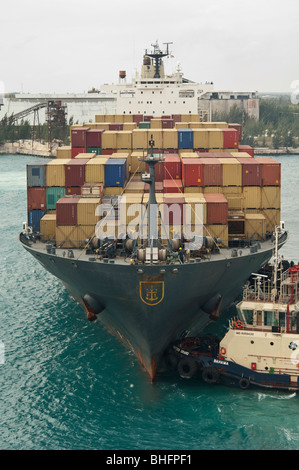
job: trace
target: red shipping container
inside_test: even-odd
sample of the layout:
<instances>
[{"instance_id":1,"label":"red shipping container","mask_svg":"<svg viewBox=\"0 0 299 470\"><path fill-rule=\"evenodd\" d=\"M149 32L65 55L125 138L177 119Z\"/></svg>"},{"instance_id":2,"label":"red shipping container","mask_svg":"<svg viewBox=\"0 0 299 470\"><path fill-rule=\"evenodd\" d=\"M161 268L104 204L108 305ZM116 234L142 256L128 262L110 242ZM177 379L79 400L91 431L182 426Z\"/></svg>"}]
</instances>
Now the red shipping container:
<instances>
[{"instance_id":1,"label":"red shipping container","mask_svg":"<svg viewBox=\"0 0 299 470\"><path fill-rule=\"evenodd\" d=\"M262 182L262 177L261 166L259 162L259 159L255 159L250 157L248 158L241 158L237 159L242 165L242 185L245 186L261 186Z\"/></svg>"},{"instance_id":2,"label":"red shipping container","mask_svg":"<svg viewBox=\"0 0 299 470\"><path fill-rule=\"evenodd\" d=\"M163 169L164 173L163 172L164 178L165 179L171 179L169 178L177 179L181 179L182 175L181 165L181 161L179 155L176 153L172 154L169 154L165 157Z\"/></svg>"},{"instance_id":3,"label":"red shipping container","mask_svg":"<svg viewBox=\"0 0 299 470\"><path fill-rule=\"evenodd\" d=\"M222 165L217 158L201 158L201 162L203 169L203 186L222 186L223 182L223 176Z\"/></svg>"},{"instance_id":4,"label":"red shipping container","mask_svg":"<svg viewBox=\"0 0 299 470\"><path fill-rule=\"evenodd\" d=\"M202 168L201 159L199 158L186 158L182 159L182 179L184 187L197 186L203 186L203 181Z\"/></svg>"},{"instance_id":5,"label":"red shipping container","mask_svg":"<svg viewBox=\"0 0 299 470\"><path fill-rule=\"evenodd\" d=\"M68 195L81 195L82 193L82 188L80 187L66 187L65 194Z\"/></svg>"},{"instance_id":6,"label":"red shipping container","mask_svg":"<svg viewBox=\"0 0 299 470\"><path fill-rule=\"evenodd\" d=\"M86 153L86 148L72 148L71 151L72 159L73 159L80 153Z\"/></svg>"},{"instance_id":7,"label":"red shipping container","mask_svg":"<svg viewBox=\"0 0 299 470\"><path fill-rule=\"evenodd\" d=\"M144 122L148 122L152 120L151 119L154 117L149 115L144 115Z\"/></svg>"},{"instance_id":8,"label":"red shipping container","mask_svg":"<svg viewBox=\"0 0 299 470\"><path fill-rule=\"evenodd\" d=\"M133 116L133 123L134 121L137 125L138 126L140 122L143 122L143 115L139 114L135 114L131 116Z\"/></svg>"},{"instance_id":9,"label":"red shipping container","mask_svg":"<svg viewBox=\"0 0 299 470\"><path fill-rule=\"evenodd\" d=\"M102 135L104 131L104 129L91 129L87 131L86 136L86 147L94 147L101 148L102 146Z\"/></svg>"},{"instance_id":10,"label":"red shipping container","mask_svg":"<svg viewBox=\"0 0 299 470\"><path fill-rule=\"evenodd\" d=\"M164 188L164 193L183 193L183 189L182 182L181 180L165 179L164 180L163 184Z\"/></svg>"},{"instance_id":11,"label":"red shipping container","mask_svg":"<svg viewBox=\"0 0 299 470\"><path fill-rule=\"evenodd\" d=\"M79 127L77 128L73 128L71 131L71 146L74 147L85 147L86 149L86 137L87 131L91 128L87 127Z\"/></svg>"},{"instance_id":12,"label":"red shipping container","mask_svg":"<svg viewBox=\"0 0 299 470\"><path fill-rule=\"evenodd\" d=\"M78 197L63 197L57 201L56 206L56 222L57 226L62 226L77 225L77 205L80 198Z\"/></svg>"},{"instance_id":13,"label":"red shipping container","mask_svg":"<svg viewBox=\"0 0 299 470\"><path fill-rule=\"evenodd\" d=\"M239 138L239 134L237 130L233 129L225 128L226 129L222 129L223 135L223 148L226 149L233 149L238 148Z\"/></svg>"},{"instance_id":14,"label":"red shipping container","mask_svg":"<svg viewBox=\"0 0 299 470\"><path fill-rule=\"evenodd\" d=\"M85 165L88 160L89 162L89 159L73 159L68 162L65 166L65 186L68 187L76 187L81 186L84 184L85 180Z\"/></svg>"},{"instance_id":15,"label":"red shipping container","mask_svg":"<svg viewBox=\"0 0 299 470\"><path fill-rule=\"evenodd\" d=\"M174 123L179 122L181 122L181 114L174 114L173 113L172 118L174 122Z\"/></svg>"},{"instance_id":16,"label":"red shipping container","mask_svg":"<svg viewBox=\"0 0 299 470\"><path fill-rule=\"evenodd\" d=\"M164 155L175 154L177 150L178 149L163 149L163 153Z\"/></svg>"},{"instance_id":17,"label":"red shipping container","mask_svg":"<svg viewBox=\"0 0 299 470\"><path fill-rule=\"evenodd\" d=\"M116 131L122 131L123 129L123 123L110 123L109 126L109 131L115 130Z\"/></svg>"},{"instance_id":18,"label":"red shipping container","mask_svg":"<svg viewBox=\"0 0 299 470\"><path fill-rule=\"evenodd\" d=\"M237 130L238 132L239 137L239 141L243 140L242 139L242 126L241 124L233 123L229 123L228 126L228 128L233 128Z\"/></svg>"},{"instance_id":19,"label":"red shipping container","mask_svg":"<svg viewBox=\"0 0 299 470\"><path fill-rule=\"evenodd\" d=\"M163 193L164 191L164 189L163 182L155 182L155 193ZM149 185L147 184L145 184L145 188L144 191L145 193L149 193ZM138 180L140 183L140 178Z\"/></svg>"},{"instance_id":20,"label":"red shipping container","mask_svg":"<svg viewBox=\"0 0 299 470\"><path fill-rule=\"evenodd\" d=\"M164 129L173 128L174 126L174 121L173 119L169 119L163 118L162 121L162 129Z\"/></svg>"},{"instance_id":21,"label":"red shipping container","mask_svg":"<svg viewBox=\"0 0 299 470\"><path fill-rule=\"evenodd\" d=\"M219 155L222 155L223 158L224 154L226 157L226 153L219 153L200 151L196 151L197 154L199 159L206 158L211 158L216 159L214 158L219 158Z\"/></svg>"},{"instance_id":22,"label":"red shipping container","mask_svg":"<svg viewBox=\"0 0 299 470\"><path fill-rule=\"evenodd\" d=\"M251 157L254 157L254 150L251 146L247 145L239 145L239 152L244 152L248 153Z\"/></svg>"},{"instance_id":23,"label":"red shipping container","mask_svg":"<svg viewBox=\"0 0 299 470\"><path fill-rule=\"evenodd\" d=\"M207 209L207 225L226 225L228 221L228 203L224 195L220 193L205 193L205 197Z\"/></svg>"},{"instance_id":24,"label":"red shipping container","mask_svg":"<svg viewBox=\"0 0 299 470\"><path fill-rule=\"evenodd\" d=\"M102 155L112 155L112 154L117 152L117 149L102 149Z\"/></svg>"},{"instance_id":25,"label":"red shipping container","mask_svg":"<svg viewBox=\"0 0 299 470\"><path fill-rule=\"evenodd\" d=\"M27 190L27 197L28 211L33 210L46 210L46 188L42 187L28 187Z\"/></svg>"},{"instance_id":26,"label":"red shipping container","mask_svg":"<svg viewBox=\"0 0 299 470\"><path fill-rule=\"evenodd\" d=\"M258 158L257 160L261 166L261 172L262 186L280 186L281 182L281 164L272 158L270 157L266 157L262 158Z\"/></svg>"},{"instance_id":27,"label":"red shipping container","mask_svg":"<svg viewBox=\"0 0 299 470\"><path fill-rule=\"evenodd\" d=\"M177 195L179 197L164 198L163 206L163 211L164 211L162 215L163 221L165 225L182 224L184 223L184 211L185 197Z\"/></svg>"},{"instance_id":28,"label":"red shipping container","mask_svg":"<svg viewBox=\"0 0 299 470\"><path fill-rule=\"evenodd\" d=\"M160 162L155 165L155 181L158 182L163 182L164 178L164 162ZM146 167L146 171L149 172L149 168L147 164Z\"/></svg>"}]
</instances>

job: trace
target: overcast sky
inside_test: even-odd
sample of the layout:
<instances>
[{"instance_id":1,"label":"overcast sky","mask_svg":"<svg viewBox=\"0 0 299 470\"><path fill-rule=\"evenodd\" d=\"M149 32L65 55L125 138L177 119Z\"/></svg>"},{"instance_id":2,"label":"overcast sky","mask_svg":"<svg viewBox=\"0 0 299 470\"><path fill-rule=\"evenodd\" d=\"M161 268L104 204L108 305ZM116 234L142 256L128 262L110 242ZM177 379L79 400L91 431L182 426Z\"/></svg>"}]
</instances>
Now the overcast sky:
<instances>
[{"instance_id":1,"label":"overcast sky","mask_svg":"<svg viewBox=\"0 0 299 470\"><path fill-rule=\"evenodd\" d=\"M17 91L32 92L63 92L80 93L104 83L117 83L119 70L126 70L128 82L137 68L140 72L144 50L158 40L161 46L163 42L173 42L171 48L174 58L166 60L167 70L171 72L179 61L186 77L197 82L213 81L216 89L272 91L291 91L291 83L299 78L299 0L184 0L2 0L0 37L1 43L1 80L4 85L5 92Z\"/></svg>"}]
</instances>

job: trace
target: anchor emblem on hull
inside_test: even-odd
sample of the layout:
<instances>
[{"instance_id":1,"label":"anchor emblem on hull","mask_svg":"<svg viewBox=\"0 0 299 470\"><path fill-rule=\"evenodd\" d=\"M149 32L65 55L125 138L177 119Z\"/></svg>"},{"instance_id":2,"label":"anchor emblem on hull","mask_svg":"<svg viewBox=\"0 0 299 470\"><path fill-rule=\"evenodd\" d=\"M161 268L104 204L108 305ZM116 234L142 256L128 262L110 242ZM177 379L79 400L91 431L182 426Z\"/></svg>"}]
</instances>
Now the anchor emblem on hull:
<instances>
[{"instance_id":1,"label":"anchor emblem on hull","mask_svg":"<svg viewBox=\"0 0 299 470\"><path fill-rule=\"evenodd\" d=\"M156 281L150 282L140 281L139 291L141 300L146 304L152 306L159 304L163 299L164 297L164 281Z\"/></svg>"}]
</instances>

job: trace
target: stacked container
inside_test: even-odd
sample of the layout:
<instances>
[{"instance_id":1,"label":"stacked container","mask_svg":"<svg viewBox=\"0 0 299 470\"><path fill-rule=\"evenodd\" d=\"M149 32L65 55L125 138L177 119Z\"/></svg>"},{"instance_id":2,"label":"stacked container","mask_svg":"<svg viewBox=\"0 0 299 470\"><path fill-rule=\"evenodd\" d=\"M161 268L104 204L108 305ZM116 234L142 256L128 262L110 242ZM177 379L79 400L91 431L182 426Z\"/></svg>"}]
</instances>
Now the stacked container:
<instances>
[{"instance_id":1,"label":"stacked container","mask_svg":"<svg viewBox=\"0 0 299 470\"><path fill-rule=\"evenodd\" d=\"M73 158L79 153L86 153L87 141L87 132L89 129L89 127L85 127L84 126L80 127L76 127L71 129L71 140L72 154L72 158Z\"/></svg>"},{"instance_id":2,"label":"stacked container","mask_svg":"<svg viewBox=\"0 0 299 470\"><path fill-rule=\"evenodd\" d=\"M28 223L34 231L40 232L40 222L41 218L45 215L46 211L46 176L47 164L52 160L46 159L41 159L27 165L27 205Z\"/></svg>"}]
</instances>

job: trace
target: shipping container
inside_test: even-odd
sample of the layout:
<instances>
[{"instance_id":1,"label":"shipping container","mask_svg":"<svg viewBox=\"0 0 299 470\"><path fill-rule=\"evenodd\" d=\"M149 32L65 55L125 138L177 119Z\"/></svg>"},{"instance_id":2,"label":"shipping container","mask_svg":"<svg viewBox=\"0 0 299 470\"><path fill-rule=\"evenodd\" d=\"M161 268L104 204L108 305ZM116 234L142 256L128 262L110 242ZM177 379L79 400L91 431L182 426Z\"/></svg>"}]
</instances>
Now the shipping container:
<instances>
[{"instance_id":1,"label":"shipping container","mask_svg":"<svg viewBox=\"0 0 299 470\"><path fill-rule=\"evenodd\" d=\"M146 170L146 166L145 162L139 160L143 158L143 152L141 151L133 151L131 154L131 171L134 175L135 171L137 173L141 173L141 172Z\"/></svg>"},{"instance_id":2,"label":"shipping container","mask_svg":"<svg viewBox=\"0 0 299 470\"><path fill-rule=\"evenodd\" d=\"M27 190L27 205L28 211L33 210L39 209L45 211L46 209L46 188L42 187L28 187Z\"/></svg>"},{"instance_id":3,"label":"shipping container","mask_svg":"<svg viewBox=\"0 0 299 470\"><path fill-rule=\"evenodd\" d=\"M104 129L91 129L87 131L86 138L86 147L89 148L93 148L91 147L97 148L101 148L102 146L102 135L104 131Z\"/></svg>"},{"instance_id":4,"label":"shipping container","mask_svg":"<svg viewBox=\"0 0 299 470\"><path fill-rule=\"evenodd\" d=\"M144 115L144 121L146 122L150 122L153 117L154 116L148 115Z\"/></svg>"},{"instance_id":5,"label":"shipping container","mask_svg":"<svg viewBox=\"0 0 299 470\"><path fill-rule=\"evenodd\" d=\"M249 239L253 237L257 240L263 240L265 239L266 229L266 222L265 217L263 214L259 213L253 213L251 214L245 214L245 222L244 226L245 232L245 236L248 240Z\"/></svg>"},{"instance_id":6,"label":"shipping container","mask_svg":"<svg viewBox=\"0 0 299 470\"><path fill-rule=\"evenodd\" d=\"M75 196L73 197L64 197L58 200L56 204L56 219L57 225L66 226L70 225L72 226L77 225L77 205L80 198Z\"/></svg>"},{"instance_id":7,"label":"shipping container","mask_svg":"<svg viewBox=\"0 0 299 470\"><path fill-rule=\"evenodd\" d=\"M222 186L223 180L222 170L222 166L221 164L217 158L202 158L201 157L200 162L202 166L202 170L203 186Z\"/></svg>"},{"instance_id":8,"label":"shipping container","mask_svg":"<svg viewBox=\"0 0 299 470\"><path fill-rule=\"evenodd\" d=\"M86 163L85 168L85 183L100 183L104 184L105 180L105 163L109 160L107 159L109 158L101 156L103 157L97 157L90 160Z\"/></svg>"},{"instance_id":9,"label":"shipping container","mask_svg":"<svg viewBox=\"0 0 299 470\"><path fill-rule=\"evenodd\" d=\"M59 226L57 225L55 230L56 246L62 248L82 248L86 246L86 240L93 236L95 231L95 227L91 226L67 226L69 225L63 226Z\"/></svg>"},{"instance_id":10,"label":"shipping container","mask_svg":"<svg viewBox=\"0 0 299 470\"><path fill-rule=\"evenodd\" d=\"M102 135L102 149L116 149L117 147L117 131L105 131Z\"/></svg>"},{"instance_id":11,"label":"shipping container","mask_svg":"<svg viewBox=\"0 0 299 470\"><path fill-rule=\"evenodd\" d=\"M265 186L280 186L281 184L281 164L272 158L270 157L266 157L264 158L257 158L256 160L260 163L261 167L262 179L262 185Z\"/></svg>"},{"instance_id":12,"label":"shipping container","mask_svg":"<svg viewBox=\"0 0 299 470\"><path fill-rule=\"evenodd\" d=\"M132 193L134 194L138 194L142 195L144 193L145 187L145 183L141 181L130 181L127 185L125 191L126 194Z\"/></svg>"},{"instance_id":13,"label":"shipping container","mask_svg":"<svg viewBox=\"0 0 299 470\"><path fill-rule=\"evenodd\" d=\"M140 121L139 124L139 129L150 129L150 121L146 122L148 121Z\"/></svg>"},{"instance_id":14,"label":"shipping container","mask_svg":"<svg viewBox=\"0 0 299 470\"><path fill-rule=\"evenodd\" d=\"M209 130L207 129L202 128L200 129L193 129L193 148L196 149L209 149Z\"/></svg>"},{"instance_id":15,"label":"shipping container","mask_svg":"<svg viewBox=\"0 0 299 470\"><path fill-rule=\"evenodd\" d=\"M243 207L245 210L248 209L261 209L261 187L248 186L243 188Z\"/></svg>"},{"instance_id":16,"label":"shipping container","mask_svg":"<svg viewBox=\"0 0 299 470\"><path fill-rule=\"evenodd\" d=\"M242 167L242 185L245 186L261 186L262 178L261 166L258 159L252 158L238 158L238 161L241 163Z\"/></svg>"},{"instance_id":17,"label":"shipping container","mask_svg":"<svg viewBox=\"0 0 299 470\"><path fill-rule=\"evenodd\" d=\"M209 143L209 148L218 149L223 149L224 147L224 143L223 130L221 129L216 128L212 129L208 129Z\"/></svg>"},{"instance_id":18,"label":"shipping container","mask_svg":"<svg viewBox=\"0 0 299 470\"><path fill-rule=\"evenodd\" d=\"M75 159L84 159L88 160L92 158L96 157L96 153L94 152L87 152L85 153L80 153L77 155L76 155Z\"/></svg>"},{"instance_id":19,"label":"shipping container","mask_svg":"<svg viewBox=\"0 0 299 470\"><path fill-rule=\"evenodd\" d=\"M169 178L177 179L181 179L182 175L181 162L179 155L177 153L175 154L169 154L164 157L163 172L163 179L171 179Z\"/></svg>"},{"instance_id":20,"label":"shipping container","mask_svg":"<svg viewBox=\"0 0 299 470\"><path fill-rule=\"evenodd\" d=\"M86 153L87 151L86 147L79 148L73 147L71 151L71 158L74 159L78 154L82 153Z\"/></svg>"},{"instance_id":21,"label":"shipping container","mask_svg":"<svg viewBox=\"0 0 299 470\"><path fill-rule=\"evenodd\" d=\"M109 130L112 131L122 131L123 129L123 123L119 122L118 123L114 122L116 123L110 123L109 126Z\"/></svg>"},{"instance_id":22,"label":"shipping container","mask_svg":"<svg viewBox=\"0 0 299 470\"><path fill-rule=\"evenodd\" d=\"M65 195L69 195L67 196L74 195L81 195L82 193L82 187L66 187L65 190Z\"/></svg>"},{"instance_id":23,"label":"shipping container","mask_svg":"<svg viewBox=\"0 0 299 470\"><path fill-rule=\"evenodd\" d=\"M116 139L116 148L119 149L124 149L131 150L132 148L132 131L119 131L121 132L117 132Z\"/></svg>"},{"instance_id":24,"label":"shipping container","mask_svg":"<svg viewBox=\"0 0 299 470\"><path fill-rule=\"evenodd\" d=\"M57 148L56 157L58 159L71 159L72 157L72 150L71 146L62 146Z\"/></svg>"},{"instance_id":25,"label":"shipping container","mask_svg":"<svg viewBox=\"0 0 299 470\"><path fill-rule=\"evenodd\" d=\"M164 193L164 187L163 182L157 182L156 180L155 185L155 190L156 196L160 193ZM147 193L149 193L149 184L145 184L144 192Z\"/></svg>"},{"instance_id":26,"label":"shipping container","mask_svg":"<svg viewBox=\"0 0 299 470\"><path fill-rule=\"evenodd\" d=\"M178 148L183 149L193 149L193 130L191 129L186 129L178 128Z\"/></svg>"},{"instance_id":27,"label":"shipping container","mask_svg":"<svg viewBox=\"0 0 299 470\"><path fill-rule=\"evenodd\" d=\"M234 158L226 157L222 158L219 158L219 162L222 164L223 186L242 186L242 166L238 160Z\"/></svg>"},{"instance_id":28,"label":"shipping container","mask_svg":"<svg viewBox=\"0 0 299 470\"><path fill-rule=\"evenodd\" d=\"M88 154L91 153L95 153L97 156L102 154L102 149L99 147L90 147L86 149L86 151Z\"/></svg>"},{"instance_id":29,"label":"shipping container","mask_svg":"<svg viewBox=\"0 0 299 470\"><path fill-rule=\"evenodd\" d=\"M251 146L247 145L243 145L239 144L239 152L244 152L249 154L250 156L250 157L254 158L254 150Z\"/></svg>"},{"instance_id":30,"label":"shipping container","mask_svg":"<svg viewBox=\"0 0 299 470\"><path fill-rule=\"evenodd\" d=\"M143 128L139 129L134 129L132 132L132 149L147 149L148 147L148 129L144 129Z\"/></svg>"},{"instance_id":31,"label":"shipping container","mask_svg":"<svg viewBox=\"0 0 299 470\"><path fill-rule=\"evenodd\" d=\"M281 188L277 186L263 186L261 189L261 208L264 209L280 209L281 203Z\"/></svg>"},{"instance_id":32,"label":"shipping container","mask_svg":"<svg viewBox=\"0 0 299 470\"><path fill-rule=\"evenodd\" d=\"M105 187L123 187L125 183L127 175L127 170L126 159L119 159L109 158L105 164Z\"/></svg>"},{"instance_id":33,"label":"shipping container","mask_svg":"<svg viewBox=\"0 0 299 470\"><path fill-rule=\"evenodd\" d=\"M239 142L243 141L242 140L242 126L241 124L233 123L229 123L228 126L228 128L232 128L237 130L238 132Z\"/></svg>"},{"instance_id":34,"label":"shipping container","mask_svg":"<svg viewBox=\"0 0 299 470\"><path fill-rule=\"evenodd\" d=\"M170 118L163 118L162 121L162 129L173 129L174 127L174 120Z\"/></svg>"},{"instance_id":35,"label":"shipping container","mask_svg":"<svg viewBox=\"0 0 299 470\"><path fill-rule=\"evenodd\" d=\"M139 114L134 114L132 115L133 119L133 122L137 124L137 127L142 120L143 122L143 115Z\"/></svg>"},{"instance_id":36,"label":"shipping container","mask_svg":"<svg viewBox=\"0 0 299 470\"><path fill-rule=\"evenodd\" d=\"M243 196L242 187L232 186L233 187L225 186L222 191L228 202L228 209L231 210L242 210L243 208Z\"/></svg>"},{"instance_id":37,"label":"shipping container","mask_svg":"<svg viewBox=\"0 0 299 470\"><path fill-rule=\"evenodd\" d=\"M102 149L102 155L106 156L108 155L112 155L113 153L117 152L117 149Z\"/></svg>"},{"instance_id":38,"label":"shipping container","mask_svg":"<svg viewBox=\"0 0 299 470\"><path fill-rule=\"evenodd\" d=\"M176 149L178 145L178 133L177 129L165 129L165 127L162 131L163 147L165 149Z\"/></svg>"},{"instance_id":39,"label":"shipping container","mask_svg":"<svg viewBox=\"0 0 299 470\"><path fill-rule=\"evenodd\" d=\"M162 129L162 119L160 118L153 118L152 120L151 118L150 124L150 128L153 129Z\"/></svg>"},{"instance_id":40,"label":"shipping container","mask_svg":"<svg viewBox=\"0 0 299 470\"><path fill-rule=\"evenodd\" d=\"M220 224L224 225L228 223L228 203L226 198L223 194L219 193L205 193L204 196L206 200L207 220L207 225L220 225Z\"/></svg>"},{"instance_id":41,"label":"shipping container","mask_svg":"<svg viewBox=\"0 0 299 470\"><path fill-rule=\"evenodd\" d=\"M265 217L265 223L266 225L265 230L270 232L274 232L275 231L275 227L280 225L281 216L281 212L280 209L262 209L261 212Z\"/></svg>"},{"instance_id":42,"label":"shipping container","mask_svg":"<svg viewBox=\"0 0 299 470\"><path fill-rule=\"evenodd\" d=\"M206 200L203 193L189 193L184 195L185 199L185 204L184 211L185 209L184 223L187 224L191 223L192 227L207 223L207 207Z\"/></svg>"},{"instance_id":43,"label":"shipping container","mask_svg":"<svg viewBox=\"0 0 299 470\"><path fill-rule=\"evenodd\" d=\"M182 177L183 185L184 187L193 186L203 186L203 178L202 167L203 169L201 162L199 158L186 158L182 159Z\"/></svg>"},{"instance_id":44,"label":"shipping container","mask_svg":"<svg viewBox=\"0 0 299 470\"><path fill-rule=\"evenodd\" d=\"M65 187L65 165L69 163L70 160L62 159L56 159L51 161L47 164L46 173L46 186L49 187L55 186L58 187Z\"/></svg>"},{"instance_id":45,"label":"shipping container","mask_svg":"<svg viewBox=\"0 0 299 470\"><path fill-rule=\"evenodd\" d=\"M101 202L101 198L84 197L79 199L77 206L77 225L91 225L95 226L100 218L99 206Z\"/></svg>"},{"instance_id":46,"label":"shipping container","mask_svg":"<svg viewBox=\"0 0 299 470\"><path fill-rule=\"evenodd\" d=\"M52 160L50 159L42 159L34 161L28 164L27 165L27 187L45 187L46 185L46 170L47 164Z\"/></svg>"},{"instance_id":47,"label":"shipping container","mask_svg":"<svg viewBox=\"0 0 299 470\"><path fill-rule=\"evenodd\" d=\"M64 187L47 187L46 190L46 204L47 210L55 210L57 201L62 197L64 197L65 193L66 192Z\"/></svg>"},{"instance_id":48,"label":"shipping container","mask_svg":"<svg viewBox=\"0 0 299 470\"><path fill-rule=\"evenodd\" d=\"M163 221L166 226L173 225L177 227L183 225L184 221L184 209L185 199L184 195L180 195L175 193L171 193L167 194L164 193L163 198L163 209L162 214Z\"/></svg>"},{"instance_id":49,"label":"shipping container","mask_svg":"<svg viewBox=\"0 0 299 470\"><path fill-rule=\"evenodd\" d=\"M81 186L84 184L85 180L85 167L86 163L90 160L84 159L71 159L65 166L65 186L71 187L76 186Z\"/></svg>"},{"instance_id":50,"label":"shipping container","mask_svg":"<svg viewBox=\"0 0 299 470\"><path fill-rule=\"evenodd\" d=\"M208 236L222 240L221 241L222 245L227 246L228 246L228 225L221 225L216 224L212 225L205 225L203 230L204 236Z\"/></svg>"},{"instance_id":51,"label":"shipping container","mask_svg":"<svg viewBox=\"0 0 299 470\"><path fill-rule=\"evenodd\" d=\"M85 127L81 126L83 127L76 127L71 129L71 145L73 149L74 147L81 148L85 148L88 146L86 145L87 139L87 132L89 129L89 127Z\"/></svg>"},{"instance_id":52,"label":"shipping container","mask_svg":"<svg viewBox=\"0 0 299 470\"><path fill-rule=\"evenodd\" d=\"M183 193L183 189L182 182L181 180L165 179L164 178L163 185L164 189L164 193Z\"/></svg>"},{"instance_id":53,"label":"shipping container","mask_svg":"<svg viewBox=\"0 0 299 470\"><path fill-rule=\"evenodd\" d=\"M40 231L41 241L45 242L48 241L53 240L55 239L56 225L56 214L45 214L40 220Z\"/></svg>"},{"instance_id":54,"label":"shipping container","mask_svg":"<svg viewBox=\"0 0 299 470\"><path fill-rule=\"evenodd\" d=\"M38 209L36 210L30 210L28 213L28 224L31 228L32 227L33 232L40 232L40 221L42 217L47 213L45 212L47 211Z\"/></svg>"},{"instance_id":55,"label":"shipping container","mask_svg":"<svg viewBox=\"0 0 299 470\"><path fill-rule=\"evenodd\" d=\"M228 149L234 148L238 148L239 140L239 135L238 130L227 128L228 129L223 129L221 130L223 134L223 146L222 148Z\"/></svg>"}]
</instances>

